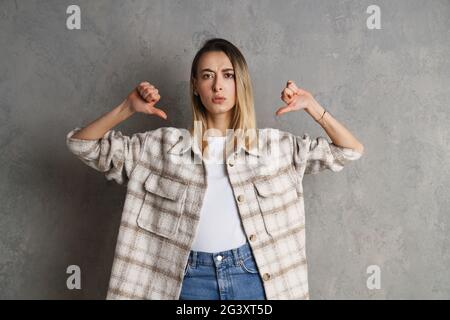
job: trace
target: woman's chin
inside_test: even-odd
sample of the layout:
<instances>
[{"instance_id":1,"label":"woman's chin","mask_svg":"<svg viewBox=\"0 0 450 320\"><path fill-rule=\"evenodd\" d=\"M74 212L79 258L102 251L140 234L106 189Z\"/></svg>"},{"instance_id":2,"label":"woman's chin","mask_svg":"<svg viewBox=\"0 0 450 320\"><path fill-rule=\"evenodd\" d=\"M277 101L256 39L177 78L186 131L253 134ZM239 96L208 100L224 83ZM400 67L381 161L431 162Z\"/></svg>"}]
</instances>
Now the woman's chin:
<instances>
[{"instance_id":1,"label":"woman's chin","mask_svg":"<svg viewBox=\"0 0 450 320\"><path fill-rule=\"evenodd\" d=\"M207 108L207 109L209 113L216 115L226 113L232 110L233 108L233 106L218 105L214 105Z\"/></svg>"}]
</instances>

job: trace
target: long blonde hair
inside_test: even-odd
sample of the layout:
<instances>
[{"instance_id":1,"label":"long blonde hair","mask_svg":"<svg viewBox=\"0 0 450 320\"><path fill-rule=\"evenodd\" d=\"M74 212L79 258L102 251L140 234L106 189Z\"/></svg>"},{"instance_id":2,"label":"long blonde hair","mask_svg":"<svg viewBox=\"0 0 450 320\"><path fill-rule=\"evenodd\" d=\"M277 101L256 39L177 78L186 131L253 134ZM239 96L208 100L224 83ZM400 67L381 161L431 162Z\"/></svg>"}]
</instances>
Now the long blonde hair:
<instances>
[{"instance_id":1,"label":"long blonde hair","mask_svg":"<svg viewBox=\"0 0 450 320\"><path fill-rule=\"evenodd\" d=\"M224 39L218 38L214 38L206 41L196 54L193 60L191 68L190 85L190 94L193 117L192 126L190 130L198 144L202 146L202 151L207 145L207 141L203 141L203 137L199 132L205 133L208 128L206 119L207 111L201 101L200 96L194 95L194 81L197 77L197 71L200 58L204 53L213 51L214 52L220 51L226 54L230 60L234 69L236 90L236 103L233 109L233 114L229 129L233 129L234 132L238 131L247 133L248 131L255 132L256 128L256 122L254 106L253 89L246 61L239 49L230 42ZM248 139L245 141L247 148L255 142L255 136L251 134L246 135ZM201 122L201 128L195 125Z\"/></svg>"}]
</instances>

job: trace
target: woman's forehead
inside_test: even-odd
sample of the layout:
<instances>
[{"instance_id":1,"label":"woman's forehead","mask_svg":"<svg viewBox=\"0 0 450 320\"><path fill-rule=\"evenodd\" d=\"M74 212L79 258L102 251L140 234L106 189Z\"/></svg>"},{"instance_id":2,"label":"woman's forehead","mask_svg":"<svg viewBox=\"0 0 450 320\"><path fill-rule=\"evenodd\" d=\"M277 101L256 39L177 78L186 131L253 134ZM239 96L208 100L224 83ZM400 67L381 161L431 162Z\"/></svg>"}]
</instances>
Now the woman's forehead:
<instances>
[{"instance_id":1,"label":"woman's forehead","mask_svg":"<svg viewBox=\"0 0 450 320\"><path fill-rule=\"evenodd\" d=\"M199 69L201 72L204 71L213 71L220 70L225 71L234 70L232 65L231 62L226 54L222 52L210 52L203 54L199 62ZM208 70L205 69L210 69Z\"/></svg>"}]
</instances>

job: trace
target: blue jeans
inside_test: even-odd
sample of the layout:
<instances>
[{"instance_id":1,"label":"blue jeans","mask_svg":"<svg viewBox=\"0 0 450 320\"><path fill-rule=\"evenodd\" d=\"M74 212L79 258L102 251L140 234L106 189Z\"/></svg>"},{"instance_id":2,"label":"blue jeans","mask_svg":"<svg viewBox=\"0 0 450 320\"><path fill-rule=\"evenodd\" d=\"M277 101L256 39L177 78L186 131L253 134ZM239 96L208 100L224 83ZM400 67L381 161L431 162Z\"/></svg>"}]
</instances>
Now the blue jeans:
<instances>
[{"instance_id":1,"label":"blue jeans","mask_svg":"<svg viewBox=\"0 0 450 320\"><path fill-rule=\"evenodd\" d=\"M191 250L186 268L180 296L179 300L265 300L266 298L262 281L250 247L248 243L236 248L221 252L211 253Z\"/></svg>"}]
</instances>

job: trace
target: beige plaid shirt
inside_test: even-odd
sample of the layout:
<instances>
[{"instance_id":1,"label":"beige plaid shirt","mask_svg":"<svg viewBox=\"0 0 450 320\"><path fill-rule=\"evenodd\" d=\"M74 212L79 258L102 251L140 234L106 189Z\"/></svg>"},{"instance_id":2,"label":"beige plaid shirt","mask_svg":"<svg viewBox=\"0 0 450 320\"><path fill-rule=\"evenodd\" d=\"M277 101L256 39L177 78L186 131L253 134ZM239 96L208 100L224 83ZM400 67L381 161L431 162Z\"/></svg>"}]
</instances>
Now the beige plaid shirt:
<instances>
[{"instance_id":1,"label":"beige plaid shirt","mask_svg":"<svg viewBox=\"0 0 450 320\"><path fill-rule=\"evenodd\" d=\"M69 150L89 166L105 174L107 180L113 180L122 185L126 182L127 190L110 278L107 299L179 299L185 269L198 224L200 211L207 186L201 152L195 142L186 135L187 130L170 127L164 127L126 137L119 131L110 130L99 140L81 140L70 137L81 128L76 128L67 134L66 140ZM360 159L361 154L354 150L337 146L322 137L312 139L306 134L298 136L272 128L258 129L259 147L250 149L239 139L235 148L227 150L225 158L227 171L244 229L249 241L264 287L267 299L309 299L306 256L305 251L305 217L302 181L304 174L314 174L326 169L338 172L348 161Z\"/></svg>"}]
</instances>

